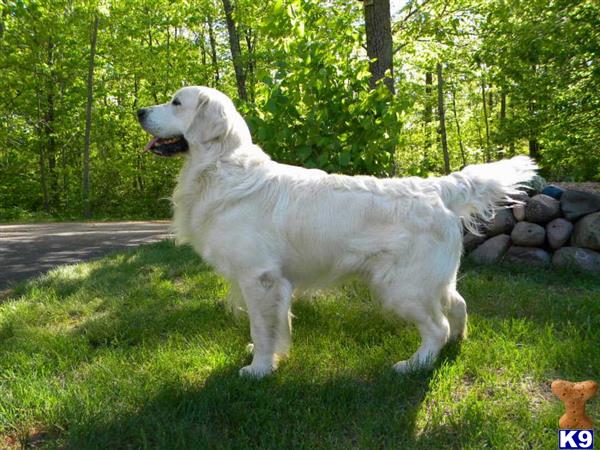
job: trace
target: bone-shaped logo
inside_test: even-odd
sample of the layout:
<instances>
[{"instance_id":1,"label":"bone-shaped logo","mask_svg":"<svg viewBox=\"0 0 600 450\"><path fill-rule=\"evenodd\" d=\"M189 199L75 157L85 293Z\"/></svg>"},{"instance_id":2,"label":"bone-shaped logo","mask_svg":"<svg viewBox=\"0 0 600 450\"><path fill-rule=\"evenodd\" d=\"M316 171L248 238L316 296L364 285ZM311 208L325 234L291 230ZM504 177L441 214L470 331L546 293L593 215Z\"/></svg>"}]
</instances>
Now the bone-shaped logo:
<instances>
[{"instance_id":1,"label":"bone-shaped logo","mask_svg":"<svg viewBox=\"0 0 600 450\"><path fill-rule=\"evenodd\" d=\"M585 403L591 398L595 396L598 390L598 385L595 381L572 382L561 380L555 380L551 386L552 391L559 399L563 401L565 408L565 414L559 419L559 427L562 429L593 429L593 424L591 418L585 414Z\"/></svg>"}]
</instances>

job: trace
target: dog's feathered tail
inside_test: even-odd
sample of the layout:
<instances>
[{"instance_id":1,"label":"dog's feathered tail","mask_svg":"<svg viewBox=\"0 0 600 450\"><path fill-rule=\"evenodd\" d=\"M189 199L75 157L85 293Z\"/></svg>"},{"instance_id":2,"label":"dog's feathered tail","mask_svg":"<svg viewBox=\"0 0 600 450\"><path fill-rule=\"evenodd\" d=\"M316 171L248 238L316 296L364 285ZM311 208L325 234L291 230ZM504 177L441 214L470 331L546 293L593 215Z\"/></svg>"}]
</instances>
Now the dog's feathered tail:
<instances>
[{"instance_id":1,"label":"dog's feathered tail","mask_svg":"<svg viewBox=\"0 0 600 450\"><path fill-rule=\"evenodd\" d=\"M441 189L440 194L445 206L462 219L466 229L478 235L478 221L488 221L493 218L497 207L504 204L514 204L520 202L514 198L520 193L526 182L532 179L536 175L537 166L533 160L525 156L518 156L513 158L492 163L467 166L461 171L442 178L440 185Z\"/></svg>"}]
</instances>

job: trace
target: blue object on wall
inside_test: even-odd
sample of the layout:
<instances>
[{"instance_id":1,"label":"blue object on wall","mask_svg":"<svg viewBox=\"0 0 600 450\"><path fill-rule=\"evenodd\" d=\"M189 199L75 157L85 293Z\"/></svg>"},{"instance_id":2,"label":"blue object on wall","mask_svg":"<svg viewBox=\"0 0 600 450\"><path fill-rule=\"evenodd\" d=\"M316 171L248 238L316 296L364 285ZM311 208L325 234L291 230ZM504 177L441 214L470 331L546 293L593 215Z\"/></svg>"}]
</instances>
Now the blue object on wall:
<instances>
[{"instance_id":1,"label":"blue object on wall","mask_svg":"<svg viewBox=\"0 0 600 450\"><path fill-rule=\"evenodd\" d=\"M542 190L542 194L544 194L559 200L564 192L564 189L561 188L557 186L552 185L548 185Z\"/></svg>"}]
</instances>

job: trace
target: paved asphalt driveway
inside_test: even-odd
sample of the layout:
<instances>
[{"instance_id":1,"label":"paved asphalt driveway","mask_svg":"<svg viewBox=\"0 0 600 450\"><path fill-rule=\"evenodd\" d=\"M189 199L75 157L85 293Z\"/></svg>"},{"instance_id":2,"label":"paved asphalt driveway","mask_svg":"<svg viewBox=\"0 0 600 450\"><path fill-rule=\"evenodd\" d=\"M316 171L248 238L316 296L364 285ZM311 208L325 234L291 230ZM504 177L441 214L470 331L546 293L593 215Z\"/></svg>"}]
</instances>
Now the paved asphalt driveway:
<instances>
[{"instance_id":1,"label":"paved asphalt driveway","mask_svg":"<svg viewBox=\"0 0 600 450\"><path fill-rule=\"evenodd\" d=\"M55 266L80 262L101 256L113 250L133 247L162 240L170 237L169 228L170 222L164 221L146 222L60 223L17 225L0 225L0 290L6 289L13 283L47 271Z\"/></svg>"}]
</instances>

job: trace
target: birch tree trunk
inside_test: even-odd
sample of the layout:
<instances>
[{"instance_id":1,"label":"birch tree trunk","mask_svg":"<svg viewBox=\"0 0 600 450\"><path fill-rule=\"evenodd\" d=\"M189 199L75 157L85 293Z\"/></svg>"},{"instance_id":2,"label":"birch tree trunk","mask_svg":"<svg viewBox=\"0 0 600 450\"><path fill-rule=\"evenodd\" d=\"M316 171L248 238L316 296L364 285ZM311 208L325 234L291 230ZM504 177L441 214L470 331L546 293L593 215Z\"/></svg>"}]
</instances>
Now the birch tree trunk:
<instances>
[{"instance_id":1,"label":"birch tree trunk","mask_svg":"<svg viewBox=\"0 0 600 450\"><path fill-rule=\"evenodd\" d=\"M93 79L97 37L98 25L99 19L97 14L95 14L91 32L91 39L87 88L86 120L85 129L83 167L82 193L83 197L83 213L85 218L91 218L90 199L89 168L90 164L90 146L91 122L93 99Z\"/></svg>"}]
</instances>

